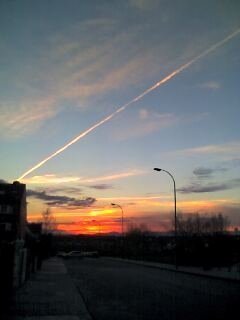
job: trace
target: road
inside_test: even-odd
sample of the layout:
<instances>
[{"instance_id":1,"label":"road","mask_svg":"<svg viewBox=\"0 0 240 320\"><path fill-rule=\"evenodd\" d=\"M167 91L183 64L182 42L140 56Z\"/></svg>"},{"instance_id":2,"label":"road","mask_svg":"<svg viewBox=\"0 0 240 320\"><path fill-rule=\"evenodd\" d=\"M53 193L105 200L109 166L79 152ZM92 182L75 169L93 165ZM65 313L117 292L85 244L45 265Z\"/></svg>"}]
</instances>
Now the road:
<instances>
[{"instance_id":1,"label":"road","mask_svg":"<svg viewBox=\"0 0 240 320\"><path fill-rule=\"evenodd\" d=\"M89 258L85 258L81 260L70 260L66 261L66 265L69 272L84 300L90 313L95 320L165 320L179 319L188 320L224 320L237 319L239 316L234 316L235 312L239 313L240 295L240 283L232 281L213 279L146 267L125 262L120 262L105 258L93 259Z\"/></svg>"}]
</instances>

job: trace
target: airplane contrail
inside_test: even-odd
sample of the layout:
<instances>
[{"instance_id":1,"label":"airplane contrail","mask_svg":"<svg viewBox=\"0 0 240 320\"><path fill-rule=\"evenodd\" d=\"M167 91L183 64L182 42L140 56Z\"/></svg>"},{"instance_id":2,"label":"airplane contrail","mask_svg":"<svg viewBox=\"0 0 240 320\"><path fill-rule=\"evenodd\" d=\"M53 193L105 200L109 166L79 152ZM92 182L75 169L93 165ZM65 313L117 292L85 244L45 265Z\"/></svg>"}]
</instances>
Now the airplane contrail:
<instances>
[{"instance_id":1,"label":"airplane contrail","mask_svg":"<svg viewBox=\"0 0 240 320\"><path fill-rule=\"evenodd\" d=\"M17 180L21 180L29 174L34 171L40 167L48 161L56 156L61 153L69 147L74 144L85 136L87 135L98 127L111 120L114 116L123 111L129 106L143 98L146 95L157 88L170 80L178 74L189 67L194 63L208 54L214 51L218 48L222 46L230 40L235 37L240 33L240 28L235 31L222 40L213 45L188 62L184 64L174 71L147 89L136 97L120 107L114 112L89 128L81 133L66 144L40 162L20 176Z\"/></svg>"}]
</instances>

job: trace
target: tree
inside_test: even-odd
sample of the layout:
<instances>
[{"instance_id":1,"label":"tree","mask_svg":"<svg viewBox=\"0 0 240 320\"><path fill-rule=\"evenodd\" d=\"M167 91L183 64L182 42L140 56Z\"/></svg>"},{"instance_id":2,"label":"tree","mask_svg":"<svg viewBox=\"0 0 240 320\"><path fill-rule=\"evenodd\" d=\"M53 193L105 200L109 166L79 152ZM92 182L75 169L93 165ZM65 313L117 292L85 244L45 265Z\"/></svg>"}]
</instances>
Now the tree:
<instances>
[{"instance_id":1,"label":"tree","mask_svg":"<svg viewBox=\"0 0 240 320\"><path fill-rule=\"evenodd\" d=\"M145 236L149 234L149 230L147 224L143 223L140 223L139 225L131 223L128 227L127 231L126 236L131 237L141 237Z\"/></svg>"},{"instance_id":2,"label":"tree","mask_svg":"<svg viewBox=\"0 0 240 320\"><path fill-rule=\"evenodd\" d=\"M193 214L185 216L182 215L178 215L177 220L177 226L178 234L181 235L193 235L220 234L224 233L229 225L229 220L225 215L224 217L221 213L208 216L203 216L196 213L197 214Z\"/></svg>"},{"instance_id":3,"label":"tree","mask_svg":"<svg viewBox=\"0 0 240 320\"><path fill-rule=\"evenodd\" d=\"M42 212L42 223L43 233L47 234L52 233L53 233L54 229L55 231L57 226L56 224L56 220L52 213L50 208L48 208Z\"/></svg>"}]
</instances>

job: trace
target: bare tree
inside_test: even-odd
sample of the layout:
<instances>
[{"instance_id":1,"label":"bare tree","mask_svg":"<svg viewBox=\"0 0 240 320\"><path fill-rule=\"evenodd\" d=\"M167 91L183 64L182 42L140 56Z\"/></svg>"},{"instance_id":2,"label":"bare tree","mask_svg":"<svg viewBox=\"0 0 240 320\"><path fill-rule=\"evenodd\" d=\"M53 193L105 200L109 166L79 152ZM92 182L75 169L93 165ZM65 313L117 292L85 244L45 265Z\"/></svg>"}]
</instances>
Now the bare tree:
<instances>
[{"instance_id":1,"label":"bare tree","mask_svg":"<svg viewBox=\"0 0 240 320\"><path fill-rule=\"evenodd\" d=\"M51 233L57 229L56 220L52 213L50 208L48 208L42 212L42 221L43 232L48 234Z\"/></svg>"},{"instance_id":2,"label":"bare tree","mask_svg":"<svg viewBox=\"0 0 240 320\"><path fill-rule=\"evenodd\" d=\"M130 223L132 224L128 225L127 234L127 236L144 236L148 234L149 233L149 229L147 225L148 224L143 223L137 224Z\"/></svg>"},{"instance_id":3,"label":"bare tree","mask_svg":"<svg viewBox=\"0 0 240 320\"><path fill-rule=\"evenodd\" d=\"M224 217L221 213L208 216L203 216L196 213L197 214L193 214L185 216L181 214L181 216L179 213L177 220L177 225L178 233L181 235L191 235L212 234L220 234L224 233L229 225L229 220L225 215Z\"/></svg>"}]
</instances>

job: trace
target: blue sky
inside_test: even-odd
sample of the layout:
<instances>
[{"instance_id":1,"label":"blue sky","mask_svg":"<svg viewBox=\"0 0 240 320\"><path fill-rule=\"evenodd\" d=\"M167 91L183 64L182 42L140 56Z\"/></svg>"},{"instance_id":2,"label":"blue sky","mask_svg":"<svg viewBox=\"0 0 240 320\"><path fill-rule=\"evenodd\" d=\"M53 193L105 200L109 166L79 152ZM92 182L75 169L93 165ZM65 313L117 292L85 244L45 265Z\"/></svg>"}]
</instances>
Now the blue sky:
<instances>
[{"instance_id":1,"label":"blue sky","mask_svg":"<svg viewBox=\"0 0 240 320\"><path fill-rule=\"evenodd\" d=\"M0 59L1 63L0 84L0 130L2 179L12 181L76 136L107 116L169 74L240 28L240 5L238 1L168 1L158 0L94 1L3 1L0 5ZM171 214L171 183L169 177L152 172L153 167L162 167L173 173L177 181L179 208L182 212L222 212L228 214L235 225L240 225L238 215L240 178L239 174L240 158L239 108L240 34L236 34L232 39L197 61L163 85L151 92L32 173L24 179L29 190L42 191L53 196L72 196L76 199L95 198L94 208L107 208L109 199L121 201L128 218L149 217L148 223L155 222L159 215ZM29 216L36 218L48 202L37 194L29 196ZM69 216L69 202L51 205L56 216L63 211ZM77 206L75 210L79 215L79 219L87 219L91 208ZM145 205L138 202L137 197L145 197ZM151 201L153 195L165 198Z\"/></svg>"}]
</instances>

